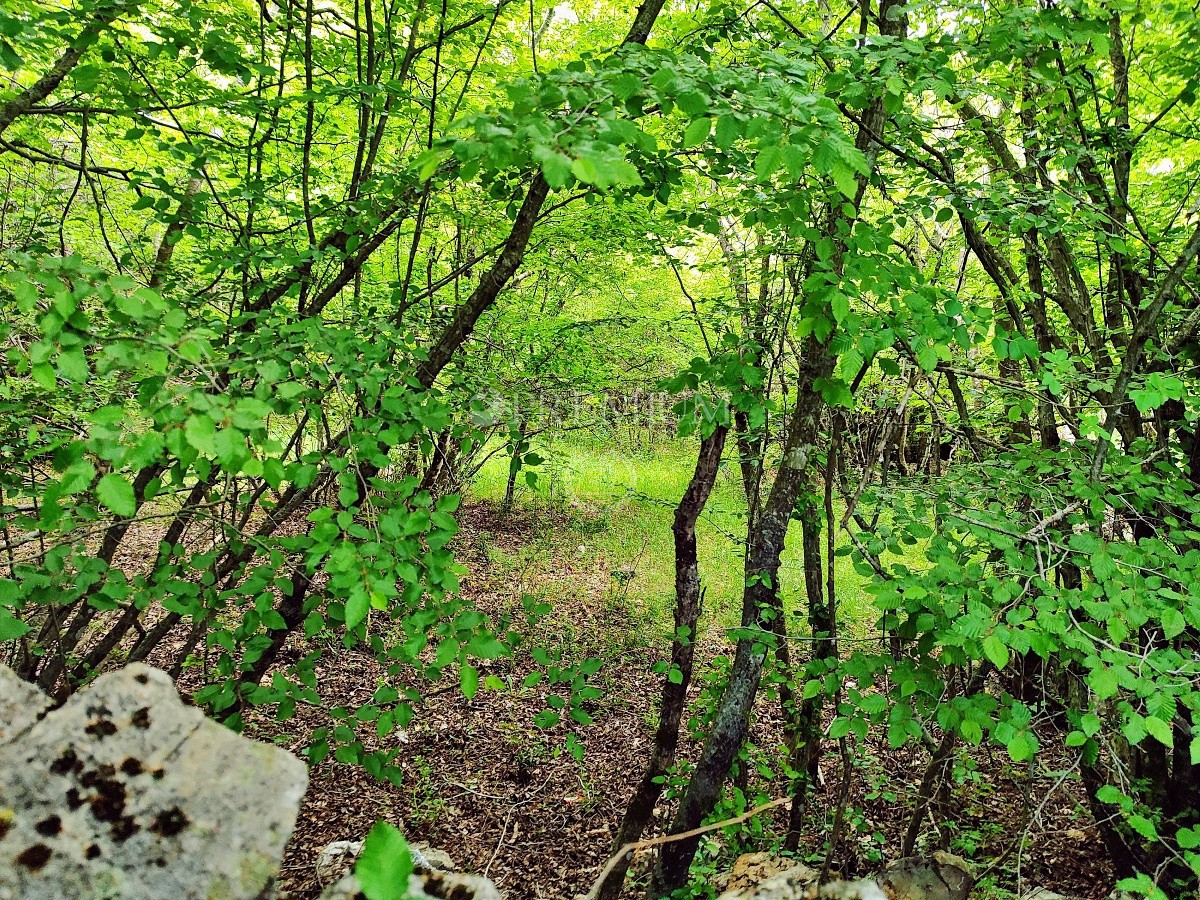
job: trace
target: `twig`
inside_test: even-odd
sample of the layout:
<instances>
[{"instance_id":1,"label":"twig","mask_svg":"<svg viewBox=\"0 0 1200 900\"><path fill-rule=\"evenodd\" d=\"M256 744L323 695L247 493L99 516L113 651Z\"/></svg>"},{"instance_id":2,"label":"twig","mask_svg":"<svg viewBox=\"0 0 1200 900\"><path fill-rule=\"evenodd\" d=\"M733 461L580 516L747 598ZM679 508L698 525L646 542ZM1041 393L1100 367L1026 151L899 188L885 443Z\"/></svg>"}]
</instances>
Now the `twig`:
<instances>
[{"instance_id":1,"label":"twig","mask_svg":"<svg viewBox=\"0 0 1200 900\"><path fill-rule=\"evenodd\" d=\"M587 894L583 896L583 900L597 900L600 890L609 876L623 858L639 850L696 837L718 829L743 822L765 811L782 806L790 806L792 798L784 797L766 803L736 817L676 834L665 835L624 845L619 851L610 858Z\"/></svg>"},{"instance_id":2,"label":"twig","mask_svg":"<svg viewBox=\"0 0 1200 900\"><path fill-rule=\"evenodd\" d=\"M487 864L484 869L482 874L484 878L488 878L490 870L496 859L503 845L508 829L510 823L517 810L517 805L514 805L510 810L502 826L499 839Z\"/></svg>"}]
</instances>

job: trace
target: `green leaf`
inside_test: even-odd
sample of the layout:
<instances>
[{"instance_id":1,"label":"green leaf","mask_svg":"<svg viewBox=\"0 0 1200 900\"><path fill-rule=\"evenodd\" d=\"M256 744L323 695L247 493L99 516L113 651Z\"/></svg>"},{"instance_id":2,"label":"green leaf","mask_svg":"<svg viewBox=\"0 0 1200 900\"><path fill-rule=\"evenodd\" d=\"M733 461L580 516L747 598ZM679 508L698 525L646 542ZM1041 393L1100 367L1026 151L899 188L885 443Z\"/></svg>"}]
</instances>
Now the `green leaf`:
<instances>
[{"instance_id":1,"label":"green leaf","mask_svg":"<svg viewBox=\"0 0 1200 900\"><path fill-rule=\"evenodd\" d=\"M425 151L416 158L414 165L418 168L417 177L422 183L430 180L437 171L440 164L447 154L446 150L438 148Z\"/></svg>"},{"instance_id":2,"label":"green leaf","mask_svg":"<svg viewBox=\"0 0 1200 900\"><path fill-rule=\"evenodd\" d=\"M577 179L587 184L598 185L600 174L595 162L590 157L578 157L572 162L571 170Z\"/></svg>"},{"instance_id":3,"label":"green leaf","mask_svg":"<svg viewBox=\"0 0 1200 900\"><path fill-rule=\"evenodd\" d=\"M356 627L367 617L370 606L370 598L366 591L359 589L352 592L346 601L345 610L345 624L348 631Z\"/></svg>"},{"instance_id":4,"label":"green leaf","mask_svg":"<svg viewBox=\"0 0 1200 900\"><path fill-rule=\"evenodd\" d=\"M830 298L830 307L834 318L837 323L842 323L850 312L850 304L849 299L845 294L840 291L834 291Z\"/></svg>"},{"instance_id":5,"label":"green leaf","mask_svg":"<svg viewBox=\"0 0 1200 900\"><path fill-rule=\"evenodd\" d=\"M22 622L6 610L0 608L0 642L12 640L20 637L32 630L29 626Z\"/></svg>"},{"instance_id":6,"label":"green leaf","mask_svg":"<svg viewBox=\"0 0 1200 900\"><path fill-rule=\"evenodd\" d=\"M703 94L697 91L688 91L680 95L676 101L681 111L690 117L695 117L700 115L707 111L709 104L708 98Z\"/></svg>"},{"instance_id":7,"label":"green leaf","mask_svg":"<svg viewBox=\"0 0 1200 900\"><path fill-rule=\"evenodd\" d=\"M740 134L740 128L734 116L728 114L719 116L716 122L715 142L716 146L722 149L728 149L736 140Z\"/></svg>"},{"instance_id":8,"label":"green leaf","mask_svg":"<svg viewBox=\"0 0 1200 900\"><path fill-rule=\"evenodd\" d=\"M509 648L492 635L484 633L475 635L466 645L466 652L470 655L479 659L489 660L510 656Z\"/></svg>"},{"instance_id":9,"label":"green leaf","mask_svg":"<svg viewBox=\"0 0 1200 900\"><path fill-rule=\"evenodd\" d=\"M1102 546L1091 555L1091 564L1093 577L1099 582L1107 581L1117 574L1117 566L1106 548Z\"/></svg>"},{"instance_id":10,"label":"green leaf","mask_svg":"<svg viewBox=\"0 0 1200 900\"><path fill-rule=\"evenodd\" d=\"M757 180L763 182L769 179L778 169L783 162L783 158L779 147L775 145L767 145L761 149L754 163L754 169Z\"/></svg>"},{"instance_id":11,"label":"green leaf","mask_svg":"<svg viewBox=\"0 0 1200 900\"><path fill-rule=\"evenodd\" d=\"M468 663L461 666L460 679L460 683L463 695L466 699L471 700L477 692L479 681L479 674L477 669Z\"/></svg>"},{"instance_id":12,"label":"green leaf","mask_svg":"<svg viewBox=\"0 0 1200 900\"><path fill-rule=\"evenodd\" d=\"M1177 844L1181 849L1190 850L1200 847L1200 831L1190 828L1182 828L1177 831L1175 840Z\"/></svg>"},{"instance_id":13,"label":"green leaf","mask_svg":"<svg viewBox=\"0 0 1200 900\"><path fill-rule=\"evenodd\" d=\"M982 728L977 722L970 720L964 720L959 727L959 731L962 738L970 744L975 746L979 745L982 740L983 734Z\"/></svg>"},{"instance_id":14,"label":"green leaf","mask_svg":"<svg viewBox=\"0 0 1200 900\"><path fill-rule=\"evenodd\" d=\"M994 633L983 639L982 648L988 660L999 670L1006 668L1010 660L1010 654L1008 646Z\"/></svg>"},{"instance_id":15,"label":"green leaf","mask_svg":"<svg viewBox=\"0 0 1200 900\"><path fill-rule=\"evenodd\" d=\"M1154 716L1149 716L1144 719L1143 724L1148 734L1164 745L1169 748L1173 747L1173 734L1170 724Z\"/></svg>"},{"instance_id":16,"label":"green leaf","mask_svg":"<svg viewBox=\"0 0 1200 900\"><path fill-rule=\"evenodd\" d=\"M830 173L839 192L848 199L853 200L857 195L859 185L854 172L847 166L839 162L835 165Z\"/></svg>"},{"instance_id":17,"label":"green leaf","mask_svg":"<svg viewBox=\"0 0 1200 900\"><path fill-rule=\"evenodd\" d=\"M1138 814L1134 814L1129 817L1128 824L1139 834L1148 840L1154 841L1158 839L1157 831L1154 824L1150 819Z\"/></svg>"},{"instance_id":18,"label":"green leaf","mask_svg":"<svg viewBox=\"0 0 1200 900\"><path fill-rule=\"evenodd\" d=\"M697 146L704 142L709 136L713 122L707 117L701 117L691 122L684 133L683 142L683 147L688 148Z\"/></svg>"},{"instance_id":19,"label":"green leaf","mask_svg":"<svg viewBox=\"0 0 1200 900\"><path fill-rule=\"evenodd\" d=\"M45 391L53 391L57 386L57 381L55 369L47 363L43 363L38 365L33 366L30 374L34 381Z\"/></svg>"},{"instance_id":20,"label":"green leaf","mask_svg":"<svg viewBox=\"0 0 1200 900\"><path fill-rule=\"evenodd\" d=\"M1008 741L1007 749L1011 759L1015 762L1023 762L1029 760L1036 749L1036 741L1026 732L1018 732L1013 738Z\"/></svg>"},{"instance_id":21,"label":"green leaf","mask_svg":"<svg viewBox=\"0 0 1200 900\"><path fill-rule=\"evenodd\" d=\"M919 347L916 353L917 361L923 371L932 373L937 366L939 361L939 355L935 346L927 344Z\"/></svg>"},{"instance_id":22,"label":"green leaf","mask_svg":"<svg viewBox=\"0 0 1200 900\"><path fill-rule=\"evenodd\" d=\"M542 172L548 184L553 188L557 189L563 187L572 175L573 165L571 158L561 153L553 152L544 156L541 161Z\"/></svg>"},{"instance_id":23,"label":"green leaf","mask_svg":"<svg viewBox=\"0 0 1200 900\"><path fill-rule=\"evenodd\" d=\"M64 352L58 359L58 371L66 379L75 383L82 383L87 381L91 374L84 353L80 348Z\"/></svg>"},{"instance_id":24,"label":"green leaf","mask_svg":"<svg viewBox=\"0 0 1200 900\"><path fill-rule=\"evenodd\" d=\"M1091 671L1086 678L1098 698L1102 700L1107 699L1116 694L1119 686L1116 672L1110 667L1102 666Z\"/></svg>"},{"instance_id":25,"label":"green leaf","mask_svg":"<svg viewBox=\"0 0 1200 900\"><path fill-rule=\"evenodd\" d=\"M409 878L413 870L412 856L401 832L393 826L382 821L375 824L366 838L360 855L355 866L355 873L361 890L368 900L402 900L409 895Z\"/></svg>"},{"instance_id":26,"label":"green leaf","mask_svg":"<svg viewBox=\"0 0 1200 900\"><path fill-rule=\"evenodd\" d=\"M213 420L206 415L194 415L187 419L184 426L184 431L189 445L199 452L208 456L217 456L216 428Z\"/></svg>"},{"instance_id":27,"label":"green leaf","mask_svg":"<svg viewBox=\"0 0 1200 900\"><path fill-rule=\"evenodd\" d=\"M109 473L102 478L97 485L96 490L98 501L118 516L129 517L135 515L137 508L133 487L125 477L117 473Z\"/></svg>"},{"instance_id":28,"label":"green leaf","mask_svg":"<svg viewBox=\"0 0 1200 900\"><path fill-rule=\"evenodd\" d=\"M1163 629L1164 636L1168 639L1174 638L1183 632L1187 626L1186 620L1180 611L1172 607L1167 607L1163 612L1160 619Z\"/></svg>"}]
</instances>

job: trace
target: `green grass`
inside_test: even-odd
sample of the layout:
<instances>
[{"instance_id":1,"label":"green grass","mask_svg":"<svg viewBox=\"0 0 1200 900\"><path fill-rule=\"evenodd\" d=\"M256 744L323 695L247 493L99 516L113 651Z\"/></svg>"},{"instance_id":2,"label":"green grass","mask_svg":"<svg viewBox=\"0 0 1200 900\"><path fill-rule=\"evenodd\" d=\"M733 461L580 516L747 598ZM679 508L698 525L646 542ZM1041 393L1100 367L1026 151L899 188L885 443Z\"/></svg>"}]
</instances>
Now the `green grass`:
<instances>
[{"instance_id":1,"label":"green grass","mask_svg":"<svg viewBox=\"0 0 1200 900\"><path fill-rule=\"evenodd\" d=\"M553 565L552 558L562 554L597 562L613 574L609 600L624 604L632 617L644 624L649 634L669 634L673 604L674 548L670 529L675 506L687 486L695 464L695 445L688 441L666 441L651 452L634 452L598 441L573 438L544 443L536 448L546 460L538 469L538 487L531 491L521 479L516 500L518 506L566 511L568 525L547 528L522 564ZM706 590L707 627L729 628L740 620L745 503L735 463L728 455L697 529L701 573ZM850 556L840 556L834 565L842 631L853 638L873 635L876 615L865 587L868 580L855 571ZM799 525L793 528L782 561L781 582L787 610L802 612L805 608ZM508 459L497 453L478 475L468 494L498 502L504 493ZM916 547L906 560L910 565L921 563L921 548ZM794 633L804 628L802 615L792 627Z\"/></svg>"}]
</instances>

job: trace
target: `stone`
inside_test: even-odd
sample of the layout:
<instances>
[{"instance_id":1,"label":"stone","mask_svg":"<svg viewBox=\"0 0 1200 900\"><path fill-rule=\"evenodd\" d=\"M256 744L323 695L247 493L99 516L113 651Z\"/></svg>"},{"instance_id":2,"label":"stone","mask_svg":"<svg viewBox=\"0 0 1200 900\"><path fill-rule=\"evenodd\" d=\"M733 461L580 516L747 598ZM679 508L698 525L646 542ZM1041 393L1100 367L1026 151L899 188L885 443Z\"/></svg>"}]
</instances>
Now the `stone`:
<instances>
[{"instance_id":1,"label":"stone","mask_svg":"<svg viewBox=\"0 0 1200 900\"><path fill-rule=\"evenodd\" d=\"M501 893L489 879L479 876L433 870L428 873L410 875L408 900L503 900ZM356 876L351 872L323 891L319 900L361 900L362 896Z\"/></svg>"},{"instance_id":2,"label":"stone","mask_svg":"<svg viewBox=\"0 0 1200 900\"><path fill-rule=\"evenodd\" d=\"M730 889L720 895L720 900L789 900L789 898L806 898L810 896L812 886L816 883L819 873L807 866L800 864L795 864L783 871L753 884L734 885L732 872L730 878Z\"/></svg>"},{"instance_id":3,"label":"stone","mask_svg":"<svg viewBox=\"0 0 1200 900\"><path fill-rule=\"evenodd\" d=\"M316 878L319 886L323 888L333 884L342 878L353 866L363 847L363 841L354 841L340 840L326 845L319 853L315 864Z\"/></svg>"},{"instance_id":4,"label":"stone","mask_svg":"<svg viewBox=\"0 0 1200 900\"><path fill-rule=\"evenodd\" d=\"M333 885L349 873L362 850L364 841L334 841L325 846L318 855L315 867L318 884L323 888ZM423 842L417 842L409 845L409 849L412 859L414 872L421 874L437 872L453 872L456 867L454 862L448 853Z\"/></svg>"},{"instance_id":5,"label":"stone","mask_svg":"<svg viewBox=\"0 0 1200 900\"><path fill-rule=\"evenodd\" d=\"M915 858L900 860L878 877L848 882L840 881L817 886L818 873L806 866L799 865L766 879L755 885L722 893L719 900L967 900L975 882L967 864L962 860L949 854L935 853L931 859Z\"/></svg>"},{"instance_id":6,"label":"stone","mask_svg":"<svg viewBox=\"0 0 1200 900\"><path fill-rule=\"evenodd\" d=\"M343 840L333 842L327 845L319 852L315 866L318 884L323 888L334 884L350 871L361 852L364 842ZM417 842L409 845L414 871L418 873L443 872L453 872L456 866L449 854L424 842Z\"/></svg>"},{"instance_id":7,"label":"stone","mask_svg":"<svg viewBox=\"0 0 1200 900\"><path fill-rule=\"evenodd\" d=\"M201 711L183 704L167 674L143 665L134 665L103 675L60 707L15 728L7 718L0 750L0 900L76 897L152 900L159 898L255 898L272 896L283 848L292 830L307 783L306 765L283 749L250 741L205 718ZM0 682L7 707L12 673L0 668ZM44 710L46 704L23 689L32 709Z\"/></svg>"},{"instance_id":8,"label":"stone","mask_svg":"<svg viewBox=\"0 0 1200 900\"><path fill-rule=\"evenodd\" d=\"M967 900L975 881L967 863L960 858L948 853L938 851L932 855L932 859L915 857L899 860L886 870L879 883L893 900Z\"/></svg>"},{"instance_id":9,"label":"stone","mask_svg":"<svg viewBox=\"0 0 1200 900\"><path fill-rule=\"evenodd\" d=\"M424 842L417 842L409 845L414 861L414 867L416 871L435 870L446 872L453 872L457 870L456 864L447 852L432 846ZM423 859L425 863L424 867L418 864L418 858Z\"/></svg>"},{"instance_id":10,"label":"stone","mask_svg":"<svg viewBox=\"0 0 1200 900\"><path fill-rule=\"evenodd\" d=\"M775 857L765 851L740 855L735 861L724 885L725 891L738 891L753 887L774 876L806 866L798 866L791 860ZM820 873L810 869L812 882L816 880ZM793 878L798 879L801 873L793 872Z\"/></svg>"},{"instance_id":11,"label":"stone","mask_svg":"<svg viewBox=\"0 0 1200 900\"><path fill-rule=\"evenodd\" d=\"M52 704L51 700L35 686L18 677L10 668L0 665L0 744L14 740L22 733L34 725Z\"/></svg>"}]
</instances>

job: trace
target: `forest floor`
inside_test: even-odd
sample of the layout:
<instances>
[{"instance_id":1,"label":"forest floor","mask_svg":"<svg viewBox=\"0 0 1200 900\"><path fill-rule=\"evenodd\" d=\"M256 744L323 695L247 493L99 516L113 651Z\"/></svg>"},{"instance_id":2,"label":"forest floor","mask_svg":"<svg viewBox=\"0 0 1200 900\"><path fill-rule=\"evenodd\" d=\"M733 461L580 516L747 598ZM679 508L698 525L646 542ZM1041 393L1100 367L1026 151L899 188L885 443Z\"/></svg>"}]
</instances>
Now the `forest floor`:
<instances>
[{"instance_id":1,"label":"forest floor","mask_svg":"<svg viewBox=\"0 0 1200 900\"><path fill-rule=\"evenodd\" d=\"M387 738L405 775L401 788L377 781L362 770L329 759L312 768L310 787L286 855L281 887L290 898L317 896L314 862L321 847L334 840L359 840L379 818L400 826L411 841L424 841L450 853L462 870L490 876L512 900L573 898L586 892L611 850L613 835L648 755L662 675L652 673L670 634L670 512L690 473L685 463L647 456L640 464L623 456L590 453L575 459L573 483L549 485L548 496L518 506L505 518L498 513L496 473L485 475L460 512L456 553L468 570L462 592L483 611L496 617L520 608L522 596L533 596L554 606L536 633L541 647L562 649L565 660L599 657L605 665L591 681L603 690L590 725L575 729L584 751L581 762L565 749L566 724L543 730L532 723L550 692L546 684L524 689L520 683L535 666L526 654L488 664L481 674L499 676L510 688L463 698L456 678L421 686L425 698L408 727ZM1004 857L985 877L981 896L1006 897L1036 885L1087 897L1105 897L1113 883L1078 780L1064 773L1070 761L1040 756L1038 769L1014 766L1003 751L984 747L959 756L962 785L937 814L952 852L982 860ZM850 875L878 869L899 844L929 755L918 747L896 751L875 736L853 751L844 839L834 855L834 869ZM720 484L701 528L701 553L713 611L708 629L700 633L697 674L709 673L731 646L722 628L733 623L740 562L727 534L736 534L736 484ZM367 701L386 675L369 653L333 647L317 671L322 693L351 707ZM764 699L751 731L755 768L747 784L747 803L786 795L786 782L776 771L782 741L778 704ZM843 778L839 756L831 751L822 763L822 780L809 811L812 835L798 858L822 860ZM302 708L290 723L251 719L247 732L299 750L308 729L328 724L320 712ZM772 848L769 835L743 837L735 847L718 831L702 844L697 868L723 872L738 853ZM870 632L869 607L848 570L843 608L851 629ZM685 738L680 753L694 759L700 746ZM704 689L702 676L692 684L693 710ZM774 834L780 834L787 813L776 810ZM588 465L599 465L604 478L589 478ZM612 483L625 484L624 494L612 495Z\"/></svg>"}]
</instances>

